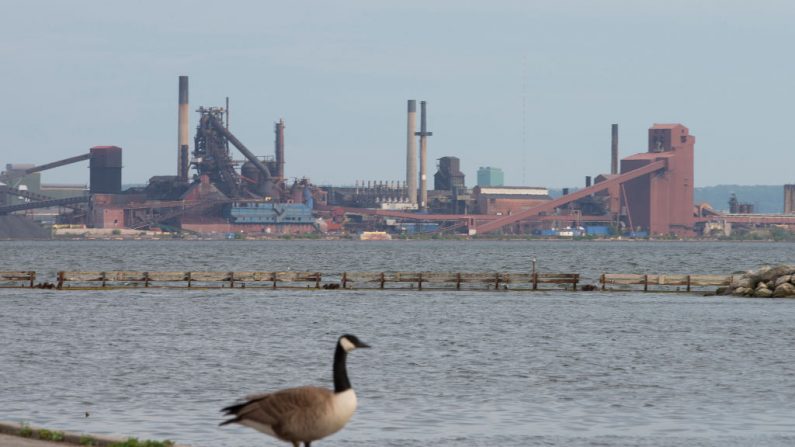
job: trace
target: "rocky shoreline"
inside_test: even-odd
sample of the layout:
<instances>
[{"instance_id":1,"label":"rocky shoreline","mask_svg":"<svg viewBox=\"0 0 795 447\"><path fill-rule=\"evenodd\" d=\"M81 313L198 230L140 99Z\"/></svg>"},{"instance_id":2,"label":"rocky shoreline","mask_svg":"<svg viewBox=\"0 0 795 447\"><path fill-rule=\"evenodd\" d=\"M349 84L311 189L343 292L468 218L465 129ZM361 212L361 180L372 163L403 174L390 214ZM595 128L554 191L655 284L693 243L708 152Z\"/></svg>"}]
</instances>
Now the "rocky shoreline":
<instances>
[{"instance_id":1,"label":"rocky shoreline","mask_svg":"<svg viewBox=\"0 0 795 447\"><path fill-rule=\"evenodd\" d=\"M776 266L764 266L756 270L752 270L735 277L729 287L718 290L718 294L749 297L766 298L795 297L795 265L780 265Z\"/></svg>"}]
</instances>

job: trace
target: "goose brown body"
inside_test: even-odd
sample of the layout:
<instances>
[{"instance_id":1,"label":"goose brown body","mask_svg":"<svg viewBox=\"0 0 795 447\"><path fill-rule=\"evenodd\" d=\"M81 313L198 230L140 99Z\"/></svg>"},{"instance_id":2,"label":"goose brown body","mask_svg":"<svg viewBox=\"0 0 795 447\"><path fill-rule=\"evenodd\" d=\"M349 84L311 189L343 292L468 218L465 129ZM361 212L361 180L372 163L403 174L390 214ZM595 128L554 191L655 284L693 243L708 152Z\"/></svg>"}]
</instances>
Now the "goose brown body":
<instances>
[{"instance_id":1,"label":"goose brown body","mask_svg":"<svg viewBox=\"0 0 795 447\"><path fill-rule=\"evenodd\" d=\"M356 409L356 396L352 389L336 394L327 389L318 387L297 387L283 390L273 393L251 397L235 414L240 420L236 422L280 439L296 444L300 442L306 443L329 436L344 427Z\"/></svg>"},{"instance_id":2,"label":"goose brown body","mask_svg":"<svg viewBox=\"0 0 795 447\"><path fill-rule=\"evenodd\" d=\"M344 335L338 341L334 361L334 391L322 387L307 386L290 388L270 393L248 396L244 402L224 408L225 415L234 416L220 425L237 423L254 429L284 441L290 442L296 447L301 443L309 447L311 442L328 436L343 428L355 412L357 404L356 395L348 380L345 362L347 352L359 347L370 347L351 335Z\"/></svg>"}]
</instances>

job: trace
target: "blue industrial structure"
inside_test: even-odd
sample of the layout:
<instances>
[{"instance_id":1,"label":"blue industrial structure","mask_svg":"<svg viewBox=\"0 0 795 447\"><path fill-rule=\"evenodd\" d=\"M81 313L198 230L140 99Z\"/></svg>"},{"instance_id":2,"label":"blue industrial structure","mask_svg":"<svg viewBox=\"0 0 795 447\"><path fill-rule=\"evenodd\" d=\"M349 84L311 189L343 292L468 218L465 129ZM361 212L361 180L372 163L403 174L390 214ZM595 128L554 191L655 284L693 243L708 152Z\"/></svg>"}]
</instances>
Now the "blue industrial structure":
<instances>
[{"instance_id":1,"label":"blue industrial structure","mask_svg":"<svg viewBox=\"0 0 795 447\"><path fill-rule=\"evenodd\" d=\"M281 203L267 202L234 202L229 212L229 215L234 223L243 224L315 224L315 219L312 215L312 204Z\"/></svg>"}]
</instances>

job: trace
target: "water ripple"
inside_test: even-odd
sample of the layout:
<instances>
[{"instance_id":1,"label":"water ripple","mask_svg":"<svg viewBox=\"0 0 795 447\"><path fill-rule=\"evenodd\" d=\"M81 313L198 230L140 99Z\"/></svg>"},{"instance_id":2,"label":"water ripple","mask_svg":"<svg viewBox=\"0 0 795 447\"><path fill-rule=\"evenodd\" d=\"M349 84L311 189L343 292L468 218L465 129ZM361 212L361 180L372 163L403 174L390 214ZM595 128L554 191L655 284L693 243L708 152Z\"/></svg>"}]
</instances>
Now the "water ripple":
<instances>
[{"instance_id":1,"label":"water ripple","mask_svg":"<svg viewBox=\"0 0 795 447\"><path fill-rule=\"evenodd\" d=\"M175 439L198 446L243 446L264 444L263 436L244 427L218 428L220 408L247 394L301 384L330 385L331 353L337 334L355 332L375 348L350 355L349 368L361 407L345 431L323 442L326 446L448 446L680 446L795 445L795 341L795 302L635 293L595 294L561 292L521 293L370 291L308 293L289 290L210 290L187 292L161 289L67 293L0 289L0 418L78 431ZM606 265L613 271L656 271L664 264L667 273L722 273L768 262L792 262L791 245L759 244L749 251L744 244L704 243L403 242L387 243L273 241L252 243L210 242L83 242L0 243L0 269L85 269L240 270L433 270L440 271L519 270L535 256L545 271L578 271L595 279ZM124 250L125 256L108 256L111 250Z\"/></svg>"}]
</instances>

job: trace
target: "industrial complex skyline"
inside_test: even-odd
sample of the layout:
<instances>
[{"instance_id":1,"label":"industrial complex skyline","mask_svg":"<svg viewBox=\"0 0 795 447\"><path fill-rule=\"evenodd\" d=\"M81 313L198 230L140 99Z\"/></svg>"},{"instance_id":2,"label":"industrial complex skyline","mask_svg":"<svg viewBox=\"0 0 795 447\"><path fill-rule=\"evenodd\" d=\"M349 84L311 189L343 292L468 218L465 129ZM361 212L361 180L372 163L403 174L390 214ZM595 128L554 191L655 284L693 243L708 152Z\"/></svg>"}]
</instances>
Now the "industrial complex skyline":
<instances>
[{"instance_id":1,"label":"industrial complex skyline","mask_svg":"<svg viewBox=\"0 0 795 447\"><path fill-rule=\"evenodd\" d=\"M581 186L583 176L610 172L610 123L621 125L620 157L646 150L648 123L684 122L698 138L695 154L695 185L793 183L793 150L788 130L795 98L795 62L785 56L794 37L795 8L787 2L673 1L664 4L615 0L602 2L405 2L389 6L361 0L336 3L232 2L219 9L215 3L177 1L164 4L148 1L121 4L81 1L13 4L0 20L0 53L4 61L0 90L5 101L0 116L8 131L0 150L0 163L43 163L81 153L96 145L115 145L125 148L123 183L145 183L151 175L175 173L175 80L178 75L191 76L190 135L198 124L197 106L224 106L225 97L230 97L230 128L258 155L272 152L274 123L284 117L290 162L285 176L307 176L316 184L350 184L363 180L403 180L406 175L406 99L428 100L428 126L435 133L428 146L429 173L435 172L435 160L445 156L458 157L468 185L474 187L479 166L502 168L506 185ZM85 183L86 166L78 164L47 173L47 181Z\"/></svg>"}]
</instances>

